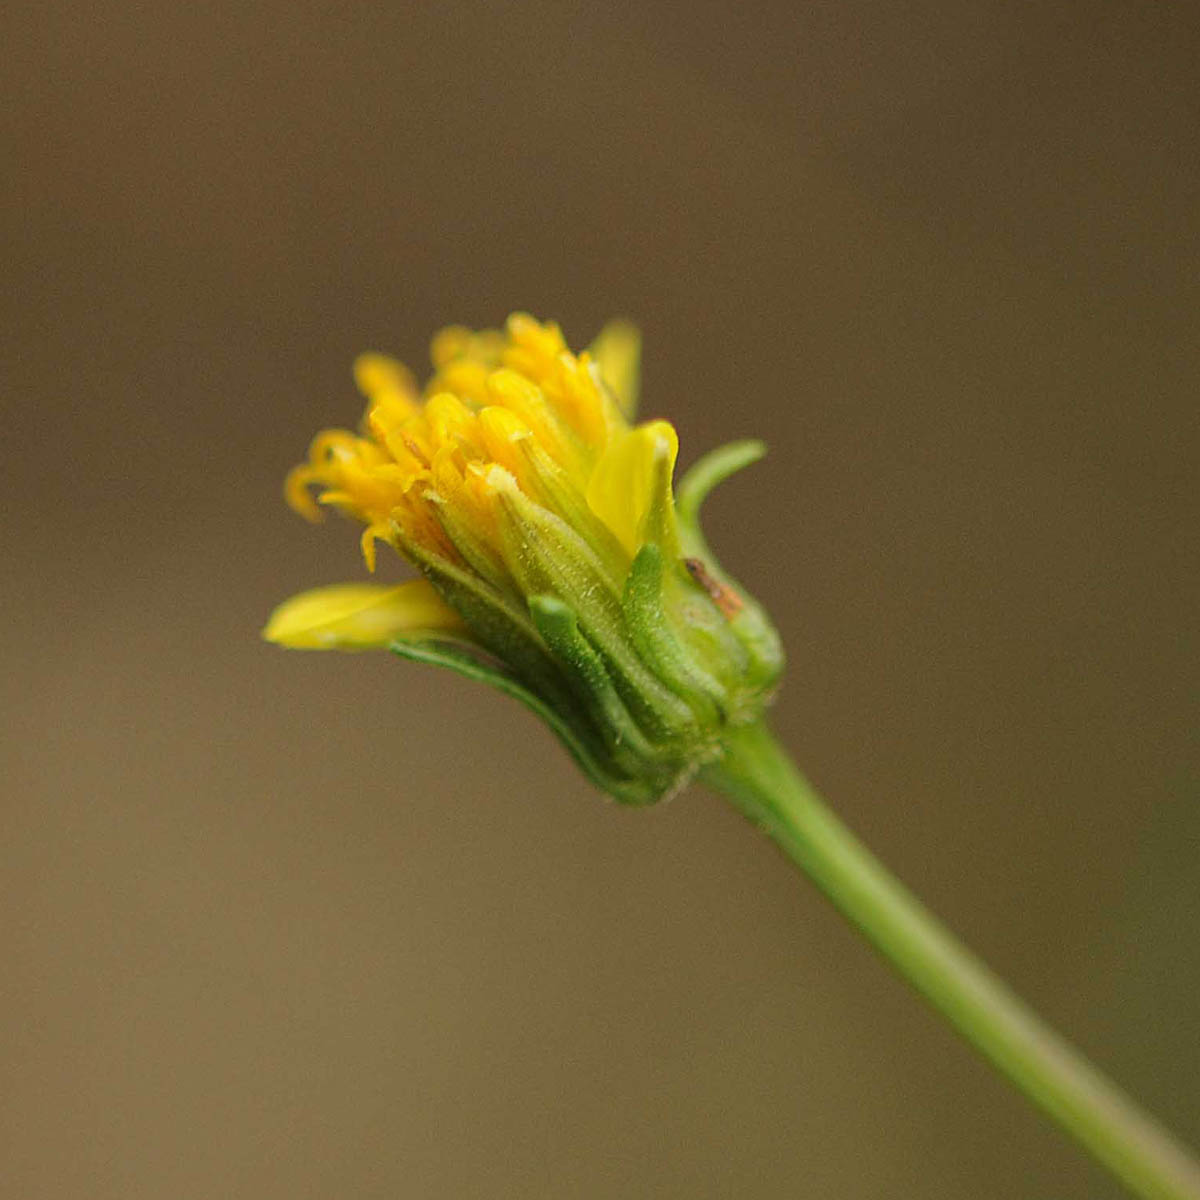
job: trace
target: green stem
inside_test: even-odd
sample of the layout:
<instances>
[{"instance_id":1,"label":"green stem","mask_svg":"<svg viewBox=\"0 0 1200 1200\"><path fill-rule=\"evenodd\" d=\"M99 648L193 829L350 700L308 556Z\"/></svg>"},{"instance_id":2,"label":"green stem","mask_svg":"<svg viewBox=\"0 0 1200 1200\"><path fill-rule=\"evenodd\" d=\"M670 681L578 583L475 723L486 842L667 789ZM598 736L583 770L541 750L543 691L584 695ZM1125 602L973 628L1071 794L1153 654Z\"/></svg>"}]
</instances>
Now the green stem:
<instances>
[{"instance_id":1,"label":"green stem","mask_svg":"<svg viewBox=\"0 0 1200 1200\"><path fill-rule=\"evenodd\" d=\"M898 882L829 810L763 725L742 727L728 739L726 757L703 773L704 782L727 795L745 816L762 828L911 984L1004 1075L1144 1200L1200 1200L1200 1167L1168 1133L1045 1024Z\"/></svg>"}]
</instances>

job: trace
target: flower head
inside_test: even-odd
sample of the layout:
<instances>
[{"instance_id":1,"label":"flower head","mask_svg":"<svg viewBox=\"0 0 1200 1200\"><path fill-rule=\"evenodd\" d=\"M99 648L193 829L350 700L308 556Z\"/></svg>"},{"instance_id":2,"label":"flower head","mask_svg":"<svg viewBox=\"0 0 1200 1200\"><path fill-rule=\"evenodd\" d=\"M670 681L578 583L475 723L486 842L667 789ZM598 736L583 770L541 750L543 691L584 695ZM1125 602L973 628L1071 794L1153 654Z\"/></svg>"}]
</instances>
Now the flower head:
<instances>
[{"instance_id":1,"label":"flower head","mask_svg":"<svg viewBox=\"0 0 1200 1200\"><path fill-rule=\"evenodd\" d=\"M306 593L279 606L263 635L290 647L389 648L404 656L451 667L514 694L545 718L595 783L622 801L647 803L673 790L719 753L724 730L757 718L779 676L783 659L775 632L756 604L721 571L705 545L697 523L699 505L713 484L763 453L759 443L737 443L700 460L673 496L678 438L666 420L630 425L637 394L639 335L628 323L612 322L586 353L571 354L557 326L516 313L503 331L445 328L432 342L433 375L422 390L404 366L377 353L360 356L353 372L368 405L358 431L326 430L313 439L307 460L289 473L284 492L295 510L315 521L324 504L362 523L363 559L374 572L377 542L385 542L418 567L424 578L394 587L349 583Z\"/></svg>"}]
</instances>

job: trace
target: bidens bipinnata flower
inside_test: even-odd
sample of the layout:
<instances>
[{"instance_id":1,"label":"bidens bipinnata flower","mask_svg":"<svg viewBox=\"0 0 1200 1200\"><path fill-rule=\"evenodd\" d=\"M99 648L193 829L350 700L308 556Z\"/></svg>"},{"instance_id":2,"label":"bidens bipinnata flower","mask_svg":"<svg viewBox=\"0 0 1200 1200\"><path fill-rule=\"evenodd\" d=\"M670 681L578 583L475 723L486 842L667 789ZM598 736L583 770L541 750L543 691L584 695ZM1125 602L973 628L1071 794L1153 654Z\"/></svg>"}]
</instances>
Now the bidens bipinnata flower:
<instances>
[{"instance_id":1,"label":"bidens bipinnata flower","mask_svg":"<svg viewBox=\"0 0 1200 1200\"><path fill-rule=\"evenodd\" d=\"M388 648L407 658L454 668L520 699L548 723L594 782L622 802L647 803L670 793L720 754L724 734L759 717L783 668L778 636L756 603L720 570L702 538L697 517L704 496L717 482L762 455L759 442L733 443L697 462L672 497L678 436L665 420L630 426L638 390L639 334L624 321L607 326L587 353L571 354L557 326L517 313L502 331L443 330L432 341L433 376L422 390L404 366L377 353L360 356L353 372L368 405L358 433L329 429L314 438L307 462L293 469L284 489L290 505L311 520L320 516L317 501L363 523L362 551L373 572L377 542L386 542L415 565L424 578L394 586L359 583L320 588L288 600L272 614L263 636L289 647L344 649Z\"/></svg>"}]
</instances>

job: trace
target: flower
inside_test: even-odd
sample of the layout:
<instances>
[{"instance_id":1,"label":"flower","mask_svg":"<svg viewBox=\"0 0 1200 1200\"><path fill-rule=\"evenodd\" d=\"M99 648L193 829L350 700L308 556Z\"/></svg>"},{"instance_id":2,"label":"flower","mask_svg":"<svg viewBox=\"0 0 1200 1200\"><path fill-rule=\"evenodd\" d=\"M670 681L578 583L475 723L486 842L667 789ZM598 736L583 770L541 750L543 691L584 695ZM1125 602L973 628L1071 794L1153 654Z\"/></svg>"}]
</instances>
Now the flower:
<instances>
[{"instance_id":1,"label":"flower","mask_svg":"<svg viewBox=\"0 0 1200 1200\"><path fill-rule=\"evenodd\" d=\"M710 487L763 453L761 443L734 443L699 461L673 496L678 438L666 420L630 425L637 398L640 337L628 322L610 322L586 353L572 354L556 325L515 313L502 331L450 327L432 339L433 375L422 390L406 367L378 353L358 358L353 374L368 403L359 431L325 430L312 441L307 461L290 471L284 490L291 507L314 521L324 504L362 523L362 553L373 573L378 542L387 543L416 566L423 578L398 585L344 584L303 593L275 609L263 634L270 641L299 648L389 648L404 657L454 668L517 697L547 721L595 784L622 801L647 804L673 791L720 754L724 732L758 719L783 669L779 638L757 604L720 570L704 542L696 518Z\"/></svg>"}]
</instances>

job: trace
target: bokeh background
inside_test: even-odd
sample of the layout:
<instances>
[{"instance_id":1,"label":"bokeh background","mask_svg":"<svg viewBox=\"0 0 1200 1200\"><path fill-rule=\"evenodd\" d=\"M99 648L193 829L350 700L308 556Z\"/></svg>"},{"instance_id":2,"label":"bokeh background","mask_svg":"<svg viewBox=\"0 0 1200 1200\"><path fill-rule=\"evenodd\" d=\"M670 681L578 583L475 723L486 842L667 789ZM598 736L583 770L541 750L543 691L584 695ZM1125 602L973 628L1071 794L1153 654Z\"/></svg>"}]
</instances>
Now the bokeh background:
<instances>
[{"instance_id":1,"label":"bokeh background","mask_svg":"<svg viewBox=\"0 0 1200 1200\"><path fill-rule=\"evenodd\" d=\"M456 678L385 658L285 654L257 640L266 612L296 589L361 575L356 532L336 520L314 532L282 507L279 481L317 428L358 417L348 363L376 347L420 364L439 324L494 324L515 308L558 319L578 345L619 312L645 327L645 412L677 421L686 462L723 439L762 435L772 455L709 501L710 540L779 620L793 661L776 726L853 826L1020 991L1188 1140L1200 1143L1200 753L1195 739L1200 208L1196 13L1191 5L949 3L77 4L56 1L7 11L5 40L4 541L0 868L0 1191L25 1200L244 1197L1118 1197L1119 1191L952 1037L747 825L698 789L653 812L625 812L592 795L545 730L522 711Z\"/></svg>"}]
</instances>

